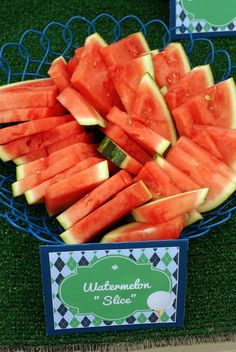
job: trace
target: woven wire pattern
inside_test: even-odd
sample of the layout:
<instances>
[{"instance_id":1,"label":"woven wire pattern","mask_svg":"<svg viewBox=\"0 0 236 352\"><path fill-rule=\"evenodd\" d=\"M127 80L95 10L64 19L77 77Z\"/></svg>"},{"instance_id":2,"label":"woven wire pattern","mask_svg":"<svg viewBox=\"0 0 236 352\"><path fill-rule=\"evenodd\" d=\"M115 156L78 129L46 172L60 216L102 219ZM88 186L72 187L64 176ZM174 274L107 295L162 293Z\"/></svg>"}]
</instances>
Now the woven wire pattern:
<instances>
[{"instance_id":1,"label":"woven wire pattern","mask_svg":"<svg viewBox=\"0 0 236 352\"><path fill-rule=\"evenodd\" d=\"M84 33L84 38L92 33L97 31L97 26L100 20L105 18L113 24L113 38L111 42L115 42L121 38L123 29L126 23L130 21L135 21L138 25L146 37L150 27L155 25L157 36L160 35L159 30L166 31L162 38L163 48L171 42L171 35L178 27L169 29L165 23L159 19L154 19L144 23L136 16L132 15L126 16L118 20L108 14L104 13L97 16L92 21L80 16L74 16L65 24L55 21L50 23L41 31L30 29L24 32L18 43L7 43L3 45L0 50L0 72L4 78L6 84L16 81L28 79L48 77L46 73L52 61L57 57L63 55L67 60L72 56L71 51L79 46L74 43L74 32L70 27L83 23L87 28L87 32ZM15 181L15 168L10 164L6 164L7 176L0 174L0 217L6 220L17 229L29 234L41 241L48 244L63 244L59 237L59 235L63 230L54 218L50 218L42 205L29 206L23 197L17 198L13 198L11 188L11 183ZM232 196L219 207L213 211L204 214L204 219L184 229L180 237L190 239L206 235L211 229L224 223L230 219L236 209L236 191ZM186 52L192 67L191 58L191 54L195 46L203 43L209 45L209 51L203 63L213 65L216 57L221 55L226 63L226 67L219 81L227 79L236 68L236 64L232 63L230 55L226 50L216 50L212 41L206 38L194 38L186 27L189 34L189 38L185 47ZM40 50L43 54L40 59L32 58L25 43L28 39L35 37L39 40ZM22 69L18 71L13 68L5 55L6 51L10 48L17 49L21 63ZM48 33L56 28L61 30L61 38L57 39L63 43L64 49L58 52L53 49ZM32 63L34 66L34 71L32 68Z\"/></svg>"}]
</instances>

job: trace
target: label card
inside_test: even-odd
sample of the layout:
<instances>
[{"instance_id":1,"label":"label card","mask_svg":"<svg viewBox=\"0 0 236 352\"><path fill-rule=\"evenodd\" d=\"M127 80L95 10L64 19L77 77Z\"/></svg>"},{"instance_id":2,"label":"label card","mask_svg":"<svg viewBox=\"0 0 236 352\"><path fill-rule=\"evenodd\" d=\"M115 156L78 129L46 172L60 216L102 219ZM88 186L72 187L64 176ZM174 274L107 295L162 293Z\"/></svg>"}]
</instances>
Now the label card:
<instances>
[{"instance_id":1,"label":"label card","mask_svg":"<svg viewBox=\"0 0 236 352\"><path fill-rule=\"evenodd\" d=\"M192 33L196 37L221 36L236 35L236 0L171 0L171 14L170 21L171 27L183 27L175 29L172 33L172 38L183 38L188 37L188 31Z\"/></svg>"},{"instance_id":2,"label":"label card","mask_svg":"<svg viewBox=\"0 0 236 352\"><path fill-rule=\"evenodd\" d=\"M188 241L184 240L172 241L146 242L110 244L67 245L57 246L41 246L40 249L46 320L47 335L108 330L115 330L135 328L154 328L183 326L185 290L187 253Z\"/></svg>"}]
</instances>

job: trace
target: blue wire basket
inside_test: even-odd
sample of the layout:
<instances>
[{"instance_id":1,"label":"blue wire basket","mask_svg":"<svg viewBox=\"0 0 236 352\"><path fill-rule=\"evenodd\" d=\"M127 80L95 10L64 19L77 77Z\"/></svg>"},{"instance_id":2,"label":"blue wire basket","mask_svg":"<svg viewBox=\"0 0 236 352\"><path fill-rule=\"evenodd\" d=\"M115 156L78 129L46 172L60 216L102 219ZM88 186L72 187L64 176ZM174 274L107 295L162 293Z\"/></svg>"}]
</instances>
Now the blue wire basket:
<instances>
[{"instance_id":1,"label":"blue wire basket","mask_svg":"<svg viewBox=\"0 0 236 352\"><path fill-rule=\"evenodd\" d=\"M99 21L104 20L109 21L113 28L112 33L113 38L110 42L115 42L121 38L124 27L130 21L135 22L146 37L150 29L155 27L158 35L164 31L165 33L162 37L163 48L170 43L172 33L177 27L169 29L165 23L158 19L154 19L144 24L140 18L132 15L123 17L119 20L108 14L104 13L99 15L90 21L84 17L78 16L73 17L65 24L57 22L52 22L47 25L42 32L32 29L25 31L18 43L7 43L2 46L0 50L0 73L5 83L29 79L47 77L46 73L52 61L57 57L62 55L68 60L73 54L73 49L83 44L75 44L75 32L72 30L76 25L86 27L84 38L94 32L98 31ZM11 187L11 183L15 181L15 168L10 163L4 166L4 175L0 175L0 217L6 220L15 228L33 236L44 243L51 244L64 244L60 239L59 235L63 230L54 218L50 218L42 205L29 206L23 198L15 199L12 194ZM226 202L213 211L204 214L204 219L184 229L180 237L191 239L205 235L213 228L218 226L224 223L230 219L236 209L236 191ZM226 79L231 75L232 71L236 66L232 64L230 54L225 50L216 50L212 41L206 38L194 38L189 31L189 39L183 43L191 65L191 53L198 42L209 45L209 51L204 59L204 63L213 65L216 57L220 55L223 56L227 63L226 68L220 80ZM40 52L42 53L41 59L32 58L27 48L27 39L38 39ZM59 52L55 51L51 42L49 33L58 29L62 32L60 40L65 48ZM7 55L9 49L17 50L18 54L20 71L13 68Z\"/></svg>"}]
</instances>

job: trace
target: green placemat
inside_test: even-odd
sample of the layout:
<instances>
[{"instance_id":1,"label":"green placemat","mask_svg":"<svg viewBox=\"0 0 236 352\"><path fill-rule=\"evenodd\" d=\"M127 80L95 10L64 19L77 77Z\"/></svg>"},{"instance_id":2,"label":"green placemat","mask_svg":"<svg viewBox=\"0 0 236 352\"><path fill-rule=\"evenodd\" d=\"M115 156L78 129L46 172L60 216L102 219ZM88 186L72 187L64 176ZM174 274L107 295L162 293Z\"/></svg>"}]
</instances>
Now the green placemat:
<instances>
[{"instance_id":1,"label":"green placemat","mask_svg":"<svg viewBox=\"0 0 236 352\"><path fill-rule=\"evenodd\" d=\"M52 345L57 350L65 351L74 350L79 347L83 350L99 349L117 351L126 350L133 347L158 346L170 344L192 343L196 342L230 340L235 339L236 327L236 303L235 299L236 291L236 272L235 268L236 260L236 215L229 222L210 232L207 236L191 241L189 253L188 274L188 281L185 325L184 329L142 330L71 335L55 337L46 337L44 316L40 268L39 261L39 242L33 238L17 231L1 219L0 222L0 350L23 346L30 351L34 346L38 351L42 348L52 350ZM54 20L62 22L66 22L71 16L80 15L91 19L100 13L107 12L118 18L130 14L134 14L140 17L144 22L154 18L159 18L168 23L169 9L167 0L145 1L134 1L123 0L112 3L106 0L102 2L93 0L85 1L66 0L48 1L31 0L27 1L10 1L2 0L0 13L1 33L0 39L1 43L19 40L20 35L28 28L42 30L47 23ZM161 37L163 33L160 27L154 27L149 30L148 37L153 48L161 45ZM214 41L217 48L225 48L233 55L236 49L236 44L234 40L229 38L222 38ZM192 60L194 64L201 64L209 49L207 45L193 50ZM214 72L218 77L223 73L226 67L226 61L217 57ZM98 29L104 37L109 39L110 27L109 21L102 21ZM138 30L139 26L134 22L124 28L124 33ZM38 51L34 43L27 43L34 54ZM78 40L84 37L82 28L78 35ZM0 173L8 171L0 164ZM18 59L12 55L11 59L14 64ZM56 43L58 38L54 38Z\"/></svg>"}]
</instances>

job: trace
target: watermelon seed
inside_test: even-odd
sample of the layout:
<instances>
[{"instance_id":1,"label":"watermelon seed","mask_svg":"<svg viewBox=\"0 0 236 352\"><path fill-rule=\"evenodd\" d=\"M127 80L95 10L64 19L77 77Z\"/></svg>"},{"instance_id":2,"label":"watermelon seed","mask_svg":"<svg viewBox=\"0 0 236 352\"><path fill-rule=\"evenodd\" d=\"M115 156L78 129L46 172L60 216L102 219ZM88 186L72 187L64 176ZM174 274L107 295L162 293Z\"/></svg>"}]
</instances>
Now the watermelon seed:
<instances>
[{"instance_id":1,"label":"watermelon seed","mask_svg":"<svg viewBox=\"0 0 236 352\"><path fill-rule=\"evenodd\" d=\"M40 158L40 161L44 161L44 158Z\"/></svg>"},{"instance_id":2,"label":"watermelon seed","mask_svg":"<svg viewBox=\"0 0 236 352\"><path fill-rule=\"evenodd\" d=\"M205 100L210 101L212 100L212 96L208 95L205 95Z\"/></svg>"},{"instance_id":3,"label":"watermelon seed","mask_svg":"<svg viewBox=\"0 0 236 352\"><path fill-rule=\"evenodd\" d=\"M93 62L94 67L97 67L97 61L95 59Z\"/></svg>"}]
</instances>

